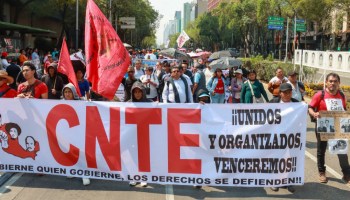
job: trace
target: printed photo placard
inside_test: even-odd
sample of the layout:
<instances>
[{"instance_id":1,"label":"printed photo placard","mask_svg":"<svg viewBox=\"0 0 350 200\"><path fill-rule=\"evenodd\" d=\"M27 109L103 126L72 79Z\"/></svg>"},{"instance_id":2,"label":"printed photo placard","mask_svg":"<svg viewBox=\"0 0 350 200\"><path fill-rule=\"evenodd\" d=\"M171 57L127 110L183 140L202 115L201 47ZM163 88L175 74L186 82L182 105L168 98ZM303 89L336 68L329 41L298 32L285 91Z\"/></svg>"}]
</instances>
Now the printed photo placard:
<instances>
[{"instance_id":1,"label":"printed photo placard","mask_svg":"<svg viewBox=\"0 0 350 200\"><path fill-rule=\"evenodd\" d=\"M317 131L320 135L322 141L326 141L332 139L350 139L350 111L320 111L320 115L323 117L317 119Z\"/></svg>"}]
</instances>

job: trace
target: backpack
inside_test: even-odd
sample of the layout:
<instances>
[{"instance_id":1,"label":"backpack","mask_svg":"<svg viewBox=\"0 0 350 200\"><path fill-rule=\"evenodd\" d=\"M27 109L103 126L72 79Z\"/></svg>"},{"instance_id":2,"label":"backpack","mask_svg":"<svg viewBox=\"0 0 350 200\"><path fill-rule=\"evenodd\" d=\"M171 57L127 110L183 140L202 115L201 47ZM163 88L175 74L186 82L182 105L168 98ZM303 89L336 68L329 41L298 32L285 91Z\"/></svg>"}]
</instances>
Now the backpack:
<instances>
[{"instance_id":1,"label":"backpack","mask_svg":"<svg viewBox=\"0 0 350 200\"><path fill-rule=\"evenodd\" d=\"M317 121L317 119L315 118L309 113L310 118L311 122L316 123ZM320 101L324 99L325 93L325 92L326 91L322 90ZM342 100L345 100L345 96L343 92L341 91L339 91L340 94L342 98ZM316 112L319 110L316 108L314 108L310 106L308 107L311 108Z\"/></svg>"}]
</instances>

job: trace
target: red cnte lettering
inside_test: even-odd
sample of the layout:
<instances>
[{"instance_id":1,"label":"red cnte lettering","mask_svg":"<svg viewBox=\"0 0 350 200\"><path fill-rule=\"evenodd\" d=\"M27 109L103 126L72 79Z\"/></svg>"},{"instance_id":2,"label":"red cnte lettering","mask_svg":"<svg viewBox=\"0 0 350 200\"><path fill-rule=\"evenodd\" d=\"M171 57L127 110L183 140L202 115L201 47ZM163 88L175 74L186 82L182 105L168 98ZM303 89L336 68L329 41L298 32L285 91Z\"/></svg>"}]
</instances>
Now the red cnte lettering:
<instances>
[{"instance_id":1,"label":"red cnte lettering","mask_svg":"<svg viewBox=\"0 0 350 200\"><path fill-rule=\"evenodd\" d=\"M109 142L98 110L97 106L86 106L86 140L85 149L87 164L88 168L97 168L96 155L96 141L98 142L102 153L110 169L114 171L121 171L120 141L120 108L110 108L110 137Z\"/></svg>"},{"instance_id":2,"label":"red cnte lettering","mask_svg":"<svg viewBox=\"0 0 350 200\"><path fill-rule=\"evenodd\" d=\"M150 150L149 127L150 124L162 124L161 109L159 108L126 108L126 114L125 118L126 124L137 124L137 131L138 153L138 166L140 172L150 172Z\"/></svg>"},{"instance_id":3,"label":"red cnte lettering","mask_svg":"<svg viewBox=\"0 0 350 200\"><path fill-rule=\"evenodd\" d=\"M59 121L63 119L68 122L70 128L79 125L79 119L75 110L69 105L61 104L55 106L49 113L46 120L46 127L48 135L48 139L51 152L56 161L60 164L64 166L72 166L76 164L78 160L79 156L79 149L76 147L70 144L68 152L66 153L61 150L59 146L59 141L58 143L56 128Z\"/></svg>"},{"instance_id":4,"label":"red cnte lettering","mask_svg":"<svg viewBox=\"0 0 350 200\"><path fill-rule=\"evenodd\" d=\"M180 146L190 146L199 147L199 134L180 134L180 123L201 123L201 111L198 109L171 109L169 108L167 113L168 125L168 169L169 173L184 173L201 174L201 159L180 159Z\"/></svg>"}]
</instances>

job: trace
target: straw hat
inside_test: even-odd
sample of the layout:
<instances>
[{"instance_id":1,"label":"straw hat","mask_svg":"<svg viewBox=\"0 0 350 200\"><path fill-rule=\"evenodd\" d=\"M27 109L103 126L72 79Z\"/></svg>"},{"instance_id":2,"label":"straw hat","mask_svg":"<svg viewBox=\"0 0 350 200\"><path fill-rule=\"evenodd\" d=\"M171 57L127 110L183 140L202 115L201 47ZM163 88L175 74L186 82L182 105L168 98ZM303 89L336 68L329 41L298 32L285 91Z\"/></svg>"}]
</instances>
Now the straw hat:
<instances>
[{"instance_id":1,"label":"straw hat","mask_svg":"<svg viewBox=\"0 0 350 200\"><path fill-rule=\"evenodd\" d=\"M7 79L7 81L9 84L13 83L14 79L10 76L8 76L8 73L6 71L2 70L0 70L0 77L3 78Z\"/></svg>"}]
</instances>

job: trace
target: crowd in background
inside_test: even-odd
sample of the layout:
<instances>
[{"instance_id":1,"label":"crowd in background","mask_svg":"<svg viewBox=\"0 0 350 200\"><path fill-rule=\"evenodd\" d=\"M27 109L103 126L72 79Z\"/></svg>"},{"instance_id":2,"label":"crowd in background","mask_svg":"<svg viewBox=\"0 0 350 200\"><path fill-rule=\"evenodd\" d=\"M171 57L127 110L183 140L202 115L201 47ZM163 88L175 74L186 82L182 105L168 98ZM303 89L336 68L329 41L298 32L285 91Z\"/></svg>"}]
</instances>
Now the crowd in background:
<instances>
[{"instance_id":1,"label":"crowd in background","mask_svg":"<svg viewBox=\"0 0 350 200\"><path fill-rule=\"evenodd\" d=\"M210 61L205 57L188 60L184 59L178 60L168 59L157 50L143 50L139 51L129 50L132 61L121 83L122 95L116 95L113 101L134 102L190 103L199 103L203 104L214 103L220 104L227 103L262 103L266 102L275 103L300 102L304 100L305 89L303 84L297 80L298 73L294 71L288 72L286 77L284 71L279 67L276 71L276 76L271 79L267 85L267 90L272 94L273 98L269 99L263 83L258 80L256 71L247 69L243 66L231 66L225 69L210 67ZM85 68L75 68L76 77L79 85L80 98L74 86L68 82L67 78L57 72L57 62L60 53L55 49L40 57L36 48L23 50L17 59L8 59L6 51L1 54L0 82L0 98L27 98L50 99L108 101L105 98L90 90L90 85L85 76ZM320 182L324 183L328 180L325 175L324 158L325 144L318 139L318 163L320 175ZM338 89L334 92L332 86L336 82L340 84L340 77L336 74L332 73L326 78L330 85L325 91L333 91L332 95L339 99ZM347 157L340 157L344 175L343 179L349 183L349 166ZM324 111L323 98L313 101L311 105L315 108L320 106ZM142 60L157 60L155 66L146 66ZM316 109L308 111L316 117L320 117ZM84 185L90 184L89 180L83 179ZM294 192L292 185L287 187L290 192ZM270 188L276 192L280 188ZM141 183L145 188L148 183ZM138 184L131 181L130 185Z\"/></svg>"}]
</instances>

